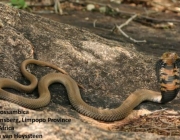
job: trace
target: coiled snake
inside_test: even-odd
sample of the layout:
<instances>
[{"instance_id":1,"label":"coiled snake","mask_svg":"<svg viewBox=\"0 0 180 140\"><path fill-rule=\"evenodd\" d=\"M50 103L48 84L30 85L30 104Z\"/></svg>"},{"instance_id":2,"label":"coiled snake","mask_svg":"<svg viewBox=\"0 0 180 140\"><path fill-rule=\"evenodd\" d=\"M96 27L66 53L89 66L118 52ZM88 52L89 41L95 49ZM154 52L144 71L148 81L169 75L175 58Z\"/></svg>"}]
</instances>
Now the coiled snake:
<instances>
[{"instance_id":1,"label":"coiled snake","mask_svg":"<svg viewBox=\"0 0 180 140\"><path fill-rule=\"evenodd\" d=\"M124 118L138 105L142 102L146 100L152 101L160 103L164 103L174 99L179 91L179 72L180 60L177 54L171 52L167 52L162 55L161 59L157 62L156 67L157 76L161 87L161 93L149 90L138 90L134 92L118 107L114 109L99 109L91 106L86 103L82 100L78 86L76 82L63 70L54 65L50 64L50 63L33 59L28 59L22 62L21 67L22 74L30 81L30 85L23 85L13 80L5 78L0 78L0 98L10 101L30 109L34 109L46 106L50 101L50 97L51 99L50 93L48 89L49 85L56 82L62 83L65 87L67 91L69 100L72 105L78 112L82 114L98 120L107 121L114 121L119 120ZM26 66L31 63L39 65L51 67L55 69L60 71L62 73L51 73L46 75L38 82L37 78L26 70ZM4 88L12 88L21 91L28 92L32 92L37 85L38 83L39 98L35 99L31 99L16 95L4 90ZM146 91L146 93L143 92Z\"/></svg>"}]
</instances>

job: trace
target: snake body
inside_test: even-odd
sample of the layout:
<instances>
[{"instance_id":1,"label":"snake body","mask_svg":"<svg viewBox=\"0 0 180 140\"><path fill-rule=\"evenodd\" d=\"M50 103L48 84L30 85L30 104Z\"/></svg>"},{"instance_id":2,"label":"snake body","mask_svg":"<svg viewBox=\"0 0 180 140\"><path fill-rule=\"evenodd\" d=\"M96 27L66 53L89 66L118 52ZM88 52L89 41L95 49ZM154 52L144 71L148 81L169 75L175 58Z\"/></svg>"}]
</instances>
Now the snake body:
<instances>
[{"instance_id":1,"label":"snake body","mask_svg":"<svg viewBox=\"0 0 180 140\"><path fill-rule=\"evenodd\" d=\"M161 71L158 75L158 78L161 84L161 93L149 90L138 90L134 92L118 107L114 109L100 109L89 105L82 100L78 86L78 84L63 70L54 65L47 62L32 59L28 59L22 62L21 69L24 76L30 81L31 85L23 85L13 80L5 78L0 78L0 98L16 103L27 108L34 109L40 108L45 106L49 104L51 98L50 93L48 88L50 84L57 83L62 83L65 87L67 91L70 102L75 109L80 113L87 116L98 120L107 121L114 121L119 120L124 118L138 105L142 102L146 100L157 102L159 103L170 100L174 97L179 88L178 84L177 84L176 80L179 82L175 75L179 76L179 73L177 73L171 69L171 74L169 74L169 70L167 67L164 67L164 63L167 63L167 60L172 59L178 59L174 57L176 55L170 55L162 58L157 64L157 71ZM51 73L44 76L40 79L39 84L37 78L26 70L26 66L31 63L43 66L48 66L54 68L62 73ZM39 97L36 99L31 99L16 95L6 91L2 88L12 88L21 91L32 92L37 85L38 84ZM164 83L163 79L165 80L167 75L171 78ZM170 62L167 66L174 64L176 60ZM168 94L167 98L162 96L166 96L166 92ZM167 83L171 81L171 85ZM167 74L165 77L164 74L165 72ZM168 69L166 72L165 69ZM164 69L164 73L162 71ZM173 94L172 96L169 94ZM167 89L166 87L167 84Z\"/></svg>"}]
</instances>

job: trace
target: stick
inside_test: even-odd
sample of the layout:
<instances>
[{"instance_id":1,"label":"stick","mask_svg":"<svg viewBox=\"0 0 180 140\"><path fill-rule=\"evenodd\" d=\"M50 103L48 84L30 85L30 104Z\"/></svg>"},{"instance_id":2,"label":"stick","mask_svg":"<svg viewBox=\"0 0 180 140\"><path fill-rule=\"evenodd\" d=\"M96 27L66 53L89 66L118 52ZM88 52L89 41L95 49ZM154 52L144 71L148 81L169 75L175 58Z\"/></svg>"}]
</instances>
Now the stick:
<instances>
[{"instance_id":1,"label":"stick","mask_svg":"<svg viewBox=\"0 0 180 140\"><path fill-rule=\"evenodd\" d=\"M58 1L60 0L55 0L54 2L56 3L54 5L55 13L58 13L59 10L59 14L62 15L63 15L63 13L60 2Z\"/></svg>"},{"instance_id":2,"label":"stick","mask_svg":"<svg viewBox=\"0 0 180 140\"><path fill-rule=\"evenodd\" d=\"M115 26L112 31L115 31L116 29L124 36L132 41L136 43L142 42L146 42L146 40L138 40L134 39L126 34L122 29L122 27L126 26L127 25L134 19L137 17L137 14L136 14L131 17L124 23L119 26L115 25Z\"/></svg>"},{"instance_id":3,"label":"stick","mask_svg":"<svg viewBox=\"0 0 180 140\"><path fill-rule=\"evenodd\" d=\"M137 17L137 14L136 14L131 17L124 23L117 27L120 28L121 28L127 25L134 19Z\"/></svg>"}]
</instances>

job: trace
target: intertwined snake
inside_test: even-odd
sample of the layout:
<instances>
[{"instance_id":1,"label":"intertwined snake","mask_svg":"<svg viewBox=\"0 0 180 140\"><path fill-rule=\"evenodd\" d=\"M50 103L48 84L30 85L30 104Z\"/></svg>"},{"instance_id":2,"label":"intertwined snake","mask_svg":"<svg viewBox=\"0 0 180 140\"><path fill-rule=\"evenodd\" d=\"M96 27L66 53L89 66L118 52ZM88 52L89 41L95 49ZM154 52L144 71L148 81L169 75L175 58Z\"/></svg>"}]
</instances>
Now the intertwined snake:
<instances>
[{"instance_id":1,"label":"intertwined snake","mask_svg":"<svg viewBox=\"0 0 180 140\"><path fill-rule=\"evenodd\" d=\"M21 70L24 76L30 81L31 85L23 85L13 80L5 78L0 78L0 98L16 103L27 108L34 109L38 108L43 107L49 104L51 98L50 93L48 89L49 85L56 82L62 83L65 87L67 91L69 100L72 105L78 112L82 114L98 120L107 121L114 121L119 120L124 118L138 105L142 102L146 100L152 101L160 103L164 103L169 101L175 98L179 90L179 68L180 60L177 54L171 52L167 52L162 55L161 59L157 62L156 69L157 74L161 87L161 93L149 90L138 90L134 92L118 107L114 109L100 109L91 106L84 102L81 97L79 89L77 84L65 71L50 63L33 59L28 59L22 62L21 66ZM39 65L51 67L58 70L63 73L51 73L46 75L38 82L37 78L26 70L26 66L31 63ZM4 88L12 88L21 91L32 92L37 85L38 83L39 98L35 99L31 99L16 95L11 93L4 90Z\"/></svg>"}]
</instances>

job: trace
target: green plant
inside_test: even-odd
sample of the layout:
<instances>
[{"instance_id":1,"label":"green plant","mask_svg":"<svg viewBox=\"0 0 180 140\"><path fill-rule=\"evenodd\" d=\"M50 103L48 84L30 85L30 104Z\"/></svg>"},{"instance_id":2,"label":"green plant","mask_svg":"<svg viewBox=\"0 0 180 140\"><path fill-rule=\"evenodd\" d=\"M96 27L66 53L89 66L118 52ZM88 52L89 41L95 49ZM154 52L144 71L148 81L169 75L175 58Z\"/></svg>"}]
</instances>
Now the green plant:
<instances>
[{"instance_id":1,"label":"green plant","mask_svg":"<svg viewBox=\"0 0 180 140\"><path fill-rule=\"evenodd\" d=\"M10 4L14 7L19 9L23 9L27 8L27 4L26 4L25 0L10 0Z\"/></svg>"}]
</instances>

